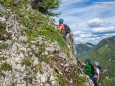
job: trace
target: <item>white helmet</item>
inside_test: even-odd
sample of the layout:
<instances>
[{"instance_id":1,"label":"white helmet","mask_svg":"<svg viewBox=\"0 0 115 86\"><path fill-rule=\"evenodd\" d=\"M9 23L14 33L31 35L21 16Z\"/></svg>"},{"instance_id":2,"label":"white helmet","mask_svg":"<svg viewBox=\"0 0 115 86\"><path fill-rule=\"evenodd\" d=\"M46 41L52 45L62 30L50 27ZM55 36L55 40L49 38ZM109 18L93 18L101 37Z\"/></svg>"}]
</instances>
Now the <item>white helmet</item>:
<instances>
[{"instance_id":1,"label":"white helmet","mask_svg":"<svg viewBox=\"0 0 115 86\"><path fill-rule=\"evenodd\" d=\"M99 62L95 61L94 64L97 66L99 66Z\"/></svg>"}]
</instances>

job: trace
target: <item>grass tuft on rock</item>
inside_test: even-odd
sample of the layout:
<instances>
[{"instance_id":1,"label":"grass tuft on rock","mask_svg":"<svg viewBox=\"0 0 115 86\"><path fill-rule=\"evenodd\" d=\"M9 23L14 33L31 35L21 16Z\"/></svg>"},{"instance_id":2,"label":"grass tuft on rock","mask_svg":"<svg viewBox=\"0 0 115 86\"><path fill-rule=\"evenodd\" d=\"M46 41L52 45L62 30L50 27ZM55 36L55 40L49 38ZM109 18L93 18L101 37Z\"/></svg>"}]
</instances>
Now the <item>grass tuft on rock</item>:
<instances>
[{"instance_id":1,"label":"grass tuft on rock","mask_svg":"<svg viewBox=\"0 0 115 86\"><path fill-rule=\"evenodd\" d=\"M6 49L8 46L8 44L0 44L0 49Z\"/></svg>"},{"instance_id":2,"label":"grass tuft on rock","mask_svg":"<svg viewBox=\"0 0 115 86\"><path fill-rule=\"evenodd\" d=\"M0 69L5 71L12 70L12 65L11 65L6 62L5 62L1 64L1 68Z\"/></svg>"},{"instance_id":3,"label":"grass tuft on rock","mask_svg":"<svg viewBox=\"0 0 115 86\"><path fill-rule=\"evenodd\" d=\"M31 64L31 59L29 58L23 58L21 62L21 64L27 66L31 66L32 62Z\"/></svg>"}]
</instances>

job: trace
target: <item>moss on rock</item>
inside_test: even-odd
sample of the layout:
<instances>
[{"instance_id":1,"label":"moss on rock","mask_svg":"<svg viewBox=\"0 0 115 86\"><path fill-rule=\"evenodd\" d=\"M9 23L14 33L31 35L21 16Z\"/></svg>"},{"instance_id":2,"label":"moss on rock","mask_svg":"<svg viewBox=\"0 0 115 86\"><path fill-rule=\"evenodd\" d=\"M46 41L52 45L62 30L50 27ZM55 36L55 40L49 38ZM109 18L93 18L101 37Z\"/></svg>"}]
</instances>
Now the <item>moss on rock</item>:
<instances>
[{"instance_id":1,"label":"moss on rock","mask_svg":"<svg viewBox=\"0 0 115 86\"><path fill-rule=\"evenodd\" d=\"M0 69L5 71L12 70L12 65L11 65L6 62L4 62L3 64L2 62Z\"/></svg>"},{"instance_id":2,"label":"moss on rock","mask_svg":"<svg viewBox=\"0 0 115 86\"><path fill-rule=\"evenodd\" d=\"M32 63L30 58L23 58L21 62L21 64L27 66L31 66Z\"/></svg>"},{"instance_id":3,"label":"moss on rock","mask_svg":"<svg viewBox=\"0 0 115 86\"><path fill-rule=\"evenodd\" d=\"M3 36L6 32L6 24L2 23L1 21L0 24L0 36Z\"/></svg>"},{"instance_id":4,"label":"moss on rock","mask_svg":"<svg viewBox=\"0 0 115 86\"><path fill-rule=\"evenodd\" d=\"M8 44L0 44L0 49L6 49L8 46Z\"/></svg>"}]
</instances>

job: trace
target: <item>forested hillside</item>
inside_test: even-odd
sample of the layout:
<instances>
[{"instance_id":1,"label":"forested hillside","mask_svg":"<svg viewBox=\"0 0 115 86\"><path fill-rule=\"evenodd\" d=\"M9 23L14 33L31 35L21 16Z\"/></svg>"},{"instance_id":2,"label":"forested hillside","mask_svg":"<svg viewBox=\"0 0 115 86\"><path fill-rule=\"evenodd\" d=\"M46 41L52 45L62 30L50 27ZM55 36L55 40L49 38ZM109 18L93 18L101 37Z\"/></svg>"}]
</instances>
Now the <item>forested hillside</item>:
<instances>
[{"instance_id":1,"label":"forested hillside","mask_svg":"<svg viewBox=\"0 0 115 86\"><path fill-rule=\"evenodd\" d=\"M77 44L76 47L78 53L80 53L91 50L95 45L94 45L90 43L86 43L84 44Z\"/></svg>"},{"instance_id":2,"label":"forested hillside","mask_svg":"<svg viewBox=\"0 0 115 86\"><path fill-rule=\"evenodd\" d=\"M83 44L76 44L77 56L77 58L79 58L83 60L87 57L84 57L87 53L88 52L92 49L93 49L95 45L94 45L90 43L87 43Z\"/></svg>"},{"instance_id":3,"label":"forested hillside","mask_svg":"<svg viewBox=\"0 0 115 86\"><path fill-rule=\"evenodd\" d=\"M90 50L85 52L85 53L84 55L84 51L80 53L81 54L77 57L82 59L83 58L87 58L87 57L91 58L92 61L96 61L95 60L99 62L101 64L103 72L103 79L101 80L102 86L115 86L115 65L114 67L115 61L115 36L112 37L104 39L97 44L94 48Z\"/></svg>"}]
</instances>

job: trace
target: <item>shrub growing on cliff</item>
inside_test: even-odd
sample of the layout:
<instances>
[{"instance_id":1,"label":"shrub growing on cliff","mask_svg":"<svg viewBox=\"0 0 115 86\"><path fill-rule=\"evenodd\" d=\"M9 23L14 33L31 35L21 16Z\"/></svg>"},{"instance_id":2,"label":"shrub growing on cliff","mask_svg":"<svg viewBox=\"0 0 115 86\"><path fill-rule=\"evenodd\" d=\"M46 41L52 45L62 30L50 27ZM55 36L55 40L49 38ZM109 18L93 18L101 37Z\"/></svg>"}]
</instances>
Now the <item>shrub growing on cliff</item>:
<instances>
[{"instance_id":1,"label":"shrub growing on cliff","mask_svg":"<svg viewBox=\"0 0 115 86\"><path fill-rule=\"evenodd\" d=\"M82 86L83 86L84 82L86 81L86 77L84 76L79 76L78 79L77 85Z\"/></svg>"},{"instance_id":2,"label":"shrub growing on cliff","mask_svg":"<svg viewBox=\"0 0 115 86\"><path fill-rule=\"evenodd\" d=\"M0 23L0 35L2 35L6 33L6 24L5 24L1 22Z\"/></svg>"},{"instance_id":3,"label":"shrub growing on cliff","mask_svg":"<svg viewBox=\"0 0 115 86\"><path fill-rule=\"evenodd\" d=\"M1 68L0 69L5 71L10 70L12 70L12 65L11 65L6 62L5 62L1 64Z\"/></svg>"},{"instance_id":4,"label":"shrub growing on cliff","mask_svg":"<svg viewBox=\"0 0 115 86\"><path fill-rule=\"evenodd\" d=\"M0 3L3 3L4 1L5 0L0 0Z\"/></svg>"},{"instance_id":5,"label":"shrub growing on cliff","mask_svg":"<svg viewBox=\"0 0 115 86\"><path fill-rule=\"evenodd\" d=\"M0 49L6 49L8 46L8 44L0 44Z\"/></svg>"},{"instance_id":6,"label":"shrub growing on cliff","mask_svg":"<svg viewBox=\"0 0 115 86\"><path fill-rule=\"evenodd\" d=\"M32 6L35 10L36 9L42 13L46 15L52 16L56 16L60 14L58 13L54 13L53 10L57 10L59 8L60 0L35 0L32 2Z\"/></svg>"},{"instance_id":7,"label":"shrub growing on cliff","mask_svg":"<svg viewBox=\"0 0 115 86\"><path fill-rule=\"evenodd\" d=\"M58 73L54 73L54 76L57 81L58 81L59 85L60 86L66 86L66 82L64 78L61 77Z\"/></svg>"},{"instance_id":8,"label":"shrub growing on cliff","mask_svg":"<svg viewBox=\"0 0 115 86\"><path fill-rule=\"evenodd\" d=\"M25 58L23 59L22 59L21 63L22 65L31 66L31 63L30 58Z\"/></svg>"}]
</instances>

